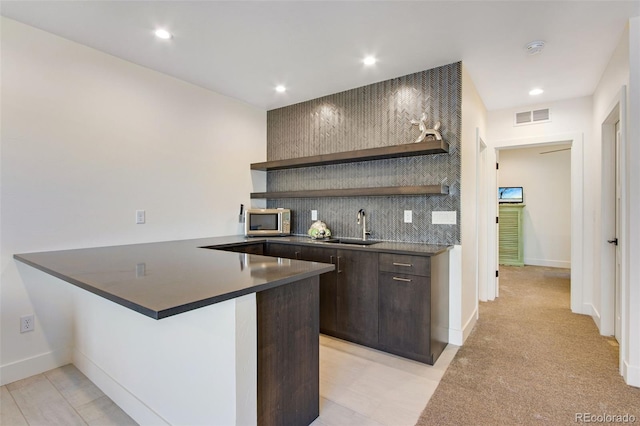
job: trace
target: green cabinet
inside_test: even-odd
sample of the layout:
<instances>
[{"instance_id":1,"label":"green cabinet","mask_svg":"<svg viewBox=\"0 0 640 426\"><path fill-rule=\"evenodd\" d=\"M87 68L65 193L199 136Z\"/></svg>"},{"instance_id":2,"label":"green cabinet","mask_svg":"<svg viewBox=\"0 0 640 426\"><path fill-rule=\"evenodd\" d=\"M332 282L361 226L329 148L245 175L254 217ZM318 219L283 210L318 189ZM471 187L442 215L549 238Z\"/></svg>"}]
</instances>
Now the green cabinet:
<instances>
[{"instance_id":1,"label":"green cabinet","mask_svg":"<svg viewBox=\"0 0 640 426\"><path fill-rule=\"evenodd\" d=\"M518 266L524 266L523 235L522 231L523 213L525 204L501 204L499 207L499 264L503 265Z\"/></svg>"}]
</instances>

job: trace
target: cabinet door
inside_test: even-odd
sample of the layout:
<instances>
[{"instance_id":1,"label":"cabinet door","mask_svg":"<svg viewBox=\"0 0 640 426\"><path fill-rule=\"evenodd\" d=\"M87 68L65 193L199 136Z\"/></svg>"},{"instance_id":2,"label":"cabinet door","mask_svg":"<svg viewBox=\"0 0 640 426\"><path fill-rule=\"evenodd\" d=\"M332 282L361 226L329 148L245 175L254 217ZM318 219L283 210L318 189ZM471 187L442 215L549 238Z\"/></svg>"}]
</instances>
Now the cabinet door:
<instances>
[{"instance_id":1,"label":"cabinet door","mask_svg":"<svg viewBox=\"0 0 640 426\"><path fill-rule=\"evenodd\" d=\"M431 362L430 345L430 278L425 276L419 276L389 272L381 272L379 279L379 343L384 350L424 362Z\"/></svg>"},{"instance_id":2,"label":"cabinet door","mask_svg":"<svg viewBox=\"0 0 640 426\"><path fill-rule=\"evenodd\" d=\"M346 338L355 342L374 346L378 344L378 254L372 252L338 249L336 261L337 275L337 301L336 324L338 336Z\"/></svg>"},{"instance_id":3,"label":"cabinet door","mask_svg":"<svg viewBox=\"0 0 640 426\"><path fill-rule=\"evenodd\" d=\"M333 334L336 330L336 303L337 275L336 271L320 274L320 331L326 334ZM336 264L336 250L327 248L302 246L300 248L300 260Z\"/></svg>"},{"instance_id":4,"label":"cabinet door","mask_svg":"<svg viewBox=\"0 0 640 426\"><path fill-rule=\"evenodd\" d=\"M522 227L522 220L523 206L509 206L501 205L499 208L499 264L505 265L520 266L524 266Z\"/></svg>"},{"instance_id":5,"label":"cabinet door","mask_svg":"<svg viewBox=\"0 0 640 426\"><path fill-rule=\"evenodd\" d=\"M299 259L300 253L300 246L289 244L266 242L266 254L267 256L287 258L290 259Z\"/></svg>"}]
</instances>

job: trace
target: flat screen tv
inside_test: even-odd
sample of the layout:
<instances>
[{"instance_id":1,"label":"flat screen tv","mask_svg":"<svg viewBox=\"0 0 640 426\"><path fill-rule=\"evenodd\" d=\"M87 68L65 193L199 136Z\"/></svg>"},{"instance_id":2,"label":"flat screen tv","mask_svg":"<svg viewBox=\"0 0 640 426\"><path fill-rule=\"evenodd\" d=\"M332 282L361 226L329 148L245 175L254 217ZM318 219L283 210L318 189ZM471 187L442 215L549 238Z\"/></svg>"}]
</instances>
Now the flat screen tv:
<instances>
[{"instance_id":1,"label":"flat screen tv","mask_svg":"<svg viewBox=\"0 0 640 426\"><path fill-rule=\"evenodd\" d=\"M523 187L499 187L498 192L498 197L499 203L523 203Z\"/></svg>"}]
</instances>

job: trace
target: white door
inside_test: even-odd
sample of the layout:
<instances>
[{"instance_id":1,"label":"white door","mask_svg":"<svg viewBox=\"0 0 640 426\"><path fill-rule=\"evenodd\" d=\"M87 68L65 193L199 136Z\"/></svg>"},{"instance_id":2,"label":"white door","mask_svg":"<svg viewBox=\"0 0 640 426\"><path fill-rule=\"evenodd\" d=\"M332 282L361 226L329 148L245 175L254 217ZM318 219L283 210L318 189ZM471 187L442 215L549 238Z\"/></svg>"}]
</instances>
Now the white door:
<instances>
[{"instance_id":1,"label":"white door","mask_svg":"<svg viewBox=\"0 0 640 426\"><path fill-rule=\"evenodd\" d=\"M493 190L493 195L494 199L496 216L495 225L496 232L495 233L495 245L496 249L495 264L496 275L495 284L495 292L494 297L499 297L499 226L498 222L499 212L499 201L498 197L499 177L499 150L496 150L496 184Z\"/></svg>"},{"instance_id":2,"label":"white door","mask_svg":"<svg viewBox=\"0 0 640 426\"><path fill-rule=\"evenodd\" d=\"M615 310L614 319L615 317L614 332L615 338L619 343L621 340L621 251L618 239L620 237L621 211L621 190L620 163L621 159L620 146L620 123L618 120L615 124L615 183L616 191L615 214L615 235L614 239L616 247L615 252Z\"/></svg>"}]
</instances>

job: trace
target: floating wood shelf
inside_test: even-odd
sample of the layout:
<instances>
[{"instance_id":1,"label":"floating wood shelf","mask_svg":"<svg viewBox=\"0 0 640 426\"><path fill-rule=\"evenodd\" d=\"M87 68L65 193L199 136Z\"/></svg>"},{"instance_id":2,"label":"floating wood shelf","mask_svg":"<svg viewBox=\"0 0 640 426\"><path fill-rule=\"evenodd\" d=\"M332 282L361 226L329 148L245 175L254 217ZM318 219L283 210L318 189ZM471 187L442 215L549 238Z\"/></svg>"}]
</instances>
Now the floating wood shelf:
<instances>
[{"instance_id":1,"label":"floating wood shelf","mask_svg":"<svg viewBox=\"0 0 640 426\"><path fill-rule=\"evenodd\" d=\"M327 165L347 163L352 162L404 157L445 153L449 153L449 147L448 143L444 141L430 140L430 141L392 146L349 151L331 154L327 154L289 159L263 162L251 164L251 169L265 171Z\"/></svg>"},{"instance_id":2,"label":"floating wood shelf","mask_svg":"<svg viewBox=\"0 0 640 426\"><path fill-rule=\"evenodd\" d=\"M291 198L306 198L329 197L375 196L410 195L447 195L449 192L449 187L445 185L426 185L422 186L377 187L369 188L326 189L318 190L285 191L277 192L271 192L251 193L251 199L268 199Z\"/></svg>"}]
</instances>

